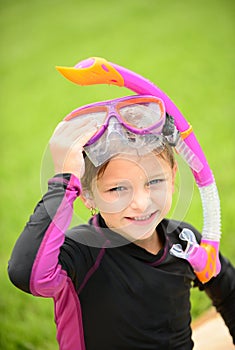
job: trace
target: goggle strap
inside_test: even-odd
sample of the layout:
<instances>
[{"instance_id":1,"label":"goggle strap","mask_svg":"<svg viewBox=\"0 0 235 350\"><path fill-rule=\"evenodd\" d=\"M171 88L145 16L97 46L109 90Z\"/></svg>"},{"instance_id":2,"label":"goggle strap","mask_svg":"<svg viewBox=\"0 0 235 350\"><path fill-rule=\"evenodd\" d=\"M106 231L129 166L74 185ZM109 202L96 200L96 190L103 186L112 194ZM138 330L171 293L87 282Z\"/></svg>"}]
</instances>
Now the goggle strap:
<instances>
[{"instance_id":1,"label":"goggle strap","mask_svg":"<svg viewBox=\"0 0 235 350\"><path fill-rule=\"evenodd\" d=\"M175 147L177 144L180 136L180 132L177 129L174 122L174 118L168 114L166 112L166 118L165 123L163 127L162 133L166 139L170 146Z\"/></svg>"},{"instance_id":2,"label":"goggle strap","mask_svg":"<svg viewBox=\"0 0 235 350\"><path fill-rule=\"evenodd\" d=\"M162 132L164 136L168 136L173 134L175 130L176 126L175 128L174 118L168 114L166 112L166 117L165 124L164 124Z\"/></svg>"}]
</instances>

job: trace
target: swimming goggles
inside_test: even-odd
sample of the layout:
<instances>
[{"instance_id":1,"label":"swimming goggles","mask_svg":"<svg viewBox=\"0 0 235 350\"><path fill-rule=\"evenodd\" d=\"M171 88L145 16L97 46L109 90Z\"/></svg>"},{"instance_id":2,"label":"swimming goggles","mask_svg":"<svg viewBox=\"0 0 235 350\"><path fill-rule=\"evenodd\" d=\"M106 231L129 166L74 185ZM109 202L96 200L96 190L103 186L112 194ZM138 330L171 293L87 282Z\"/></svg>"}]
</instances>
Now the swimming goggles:
<instances>
[{"instance_id":1,"label":"swimming goggles","mask_svg":"<svg viewBox=\"0 0 235 350\"><path fill-rule=\"evenodd\" d=\"M153 149L160 148L162 150L165 141L162 136L163 129L166 129L167 120L163 101L159 98L150 95L135 95L91 104L78 108L65 117L66 122L75 118L92 118L96 120L98 126L98 130L91 138L84 147L86 153L95 166L100 165L116 154L123 153L138 153L138 155L142 155L152 151ZM164 134L170 134L167 130Z\"/></svg>"}]
</instances>

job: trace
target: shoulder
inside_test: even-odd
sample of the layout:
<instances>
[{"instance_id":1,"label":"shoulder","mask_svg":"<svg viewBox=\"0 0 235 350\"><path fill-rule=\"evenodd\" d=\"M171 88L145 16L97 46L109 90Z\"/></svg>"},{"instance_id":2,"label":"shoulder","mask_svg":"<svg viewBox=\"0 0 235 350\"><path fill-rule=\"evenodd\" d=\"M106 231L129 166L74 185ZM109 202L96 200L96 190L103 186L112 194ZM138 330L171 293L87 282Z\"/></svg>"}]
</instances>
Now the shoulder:
<instances>
[{"instance_id":1,"label":"shoulder","mask_svg":"<svg viewBox=\"0 0 235 350\"><path fill-rule=\"evenodd\" d=\"M92 224L88 223L89 224L82 224L74 227L68 230L65 235L65 241L70 241L77 246L79 246L81 250L87 249L91 250L92 249L98 249L107 247L108 245L107 239L103 233L102 235L102 231L96 229Z\"/></svg>"}]
</instances>

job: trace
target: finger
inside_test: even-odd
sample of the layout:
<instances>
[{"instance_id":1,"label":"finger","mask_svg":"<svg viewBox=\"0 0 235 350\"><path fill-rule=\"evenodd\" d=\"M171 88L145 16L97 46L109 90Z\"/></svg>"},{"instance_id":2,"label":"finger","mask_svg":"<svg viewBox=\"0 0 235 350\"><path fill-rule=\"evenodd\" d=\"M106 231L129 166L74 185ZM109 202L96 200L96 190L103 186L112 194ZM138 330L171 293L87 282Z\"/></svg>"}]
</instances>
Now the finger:
<instances>
[{"instance_id":1,"label":"finger","mask_svg":"<svg viewBox=\"0 0 235 350\"><path fill-rule=\"evenodd\" d=\"M56 135L57 134L58 135L61 131L62 130L65 128L65 123L67 122L63 121L59 123L54 130L52 136Z\"/></svg>"},{"instance_id":2,"label":"finger","mask_svg":"<svg viewBox=\"0 0 235 350\"><path fill-rule=\"evenodd\" d=\"M76 118L69 121L66 121L67 124L72 126L74 127L81 126L81 127L89 124L90 125L97 125L97 120L93 118Z\"/></svg>"},{"instance_id":3,"label":"finger","mask_svg":"<svg viewBox=\"0 0 235 350\"><path fill-rule=\"evenodd\" d=\"M78 120L74 123L63 121L58 124L53 133L52 137L61 138L59 137L65 138L69 138L71 141L77 139L78 135L82 135L88 131L93 127L96 127L96 123L97 124L95 120L88 120L90 119L84 120Z\"/></svg>"},{"instance_id":4,"label":"finger","mask_svg":"<svg viewBox=\"0 0 235 350\"><path fill-rule=\"evenodd\" d=\"M74 142L77 142L82 147L90 140L92 136L96 134L97 130L97 127L90 127L88 131L87 129L86 132L84 132L82 136L80 135L78 136L76 141Z\"/></svg>"},{"instance_id":5,"label":"finger","mask_svg":"<svg viewBox=\"0 0 235 350\"><path fill-rule=\"evenodd\" d=\"M72 149L76 152L82 151L84 146L88 141L97 131L97 127L92 126L94 127L89 127L89 129L85 128L82 129L84 130L79 130L79 133L75 131L73 131L73 135L71 135L71 131L67 137L66 134L64 134L58 138L57 143L62 145L62 144L71 151Z\"/></svg>"},{"instance_id":6,"label":"finger","mask_svg":"<svg viewBox=\"0 0 235 350\"><path fill-rule=\"evenodd\" d=\"M89 120L91 121L82 122L74 124L70 124L70 128L66 131L70 133L70 138L74 140L78 140L79 139L85 135L87 135L87 139L89 139L98 129L97 123L96 120Z\"/></svg>"}]
</instances>

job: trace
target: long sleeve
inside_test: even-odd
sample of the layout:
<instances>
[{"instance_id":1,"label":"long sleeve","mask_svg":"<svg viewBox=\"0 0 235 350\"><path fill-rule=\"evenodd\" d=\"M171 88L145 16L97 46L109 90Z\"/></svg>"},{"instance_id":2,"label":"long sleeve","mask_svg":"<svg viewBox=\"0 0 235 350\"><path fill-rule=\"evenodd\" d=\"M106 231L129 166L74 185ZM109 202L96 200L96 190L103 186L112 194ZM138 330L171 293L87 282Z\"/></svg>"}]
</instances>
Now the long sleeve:
<instances>
[{"instance_id":1,"label":"long sleeve","mask_svg":"<svg viewBox=\"0 0 235 350\"><path fill-rule=\"evenodd\" d=\"M9 276L13 284L25 291L35 295L52 296L62 288L65 281L65 271L62 271L61 267L58 263L58 258L61 247L64 241L64 234L70 224L73 208L73 202L80 193L80 184L78 179L74 176L70 174L63 174L53 177L48 184L48 190L36 207L24 229L17 241L14 248L9 262L8 269Z\"/></svg>"},{"instance_id":2,"label":"long sleeve","mask_svg":"<svg viewBox=\"0 0 235 350\"><path fill-rule=\"evenodd\" d=\"M225 323L226 324L233 339L233 343L235 344L235 269L229 261L220 254L221 267L221 271L218 276L212 279L204 285L199 285L200 290L205 290L205 291L212 301L213 304L221 315Z\"/></svg>"}]
</instances>

